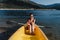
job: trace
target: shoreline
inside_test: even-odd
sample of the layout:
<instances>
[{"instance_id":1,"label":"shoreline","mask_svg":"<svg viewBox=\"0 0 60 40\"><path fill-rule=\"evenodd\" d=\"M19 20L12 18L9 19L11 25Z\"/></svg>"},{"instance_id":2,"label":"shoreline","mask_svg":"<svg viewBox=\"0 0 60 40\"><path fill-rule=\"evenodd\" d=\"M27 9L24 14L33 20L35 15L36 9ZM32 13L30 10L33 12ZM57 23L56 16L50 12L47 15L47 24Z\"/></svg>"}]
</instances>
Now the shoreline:
<instances>
[{"instance_id":1,"label":"shoreline","mask_svg":"<svg viewBox=\"0 0 60 40\"><path fill-rule=\"evenodd\" d=\"M28 9L21 9L15 8L17 9L13 8L0 8L0 10L57 10L55 9L32 9L34 8Z\"/></svg>"}]
</instances>

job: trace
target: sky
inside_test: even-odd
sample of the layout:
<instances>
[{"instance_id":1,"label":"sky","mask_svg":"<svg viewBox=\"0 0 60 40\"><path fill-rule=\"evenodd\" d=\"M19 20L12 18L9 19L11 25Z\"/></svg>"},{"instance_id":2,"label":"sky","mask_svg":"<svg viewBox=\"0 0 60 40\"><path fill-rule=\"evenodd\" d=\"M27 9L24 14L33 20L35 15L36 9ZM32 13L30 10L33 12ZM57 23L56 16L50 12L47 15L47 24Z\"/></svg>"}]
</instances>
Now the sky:
<instances>
[{"instance_id":1,"label":"sky","mask_svg":"<svg viewBox=\"0 0 60 40\"><path fill-rule=\"evenodd\" d=\"M33 1L39 4L48 5L56 3L60 3L60 0L30 0Z\"/></svg>"}]
</instances>

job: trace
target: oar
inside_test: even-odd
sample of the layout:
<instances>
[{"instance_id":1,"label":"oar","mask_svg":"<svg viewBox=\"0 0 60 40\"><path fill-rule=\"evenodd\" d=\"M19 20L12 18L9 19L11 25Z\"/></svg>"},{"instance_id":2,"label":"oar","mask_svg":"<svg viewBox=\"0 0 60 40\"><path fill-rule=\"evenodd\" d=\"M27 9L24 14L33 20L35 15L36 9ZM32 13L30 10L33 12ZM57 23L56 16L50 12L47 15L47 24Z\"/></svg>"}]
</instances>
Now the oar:
<instances>
[{"instance_id":1,"label":"oar","mask_svg":"<svg viewBox=\"0 0 60 40\"><path fill-rule=\"evenodd\" d=\"M20 25L24 25L26 23L19 23L15 21L7 21L11 23L10 24L12 23ZM43 26L36 24L40 27L46 27L44 26Z\"/></svg>"},{"instance_id":2,"label":"oar","mask_svg":"<svg viewBox=\"0 0 60 40\"><path fill-rule=\"evenodd\" d=\"M15 21L7 21L7 24L13 24L24 25L24 23L19 23Z\"/></svg>"}]
</instances>

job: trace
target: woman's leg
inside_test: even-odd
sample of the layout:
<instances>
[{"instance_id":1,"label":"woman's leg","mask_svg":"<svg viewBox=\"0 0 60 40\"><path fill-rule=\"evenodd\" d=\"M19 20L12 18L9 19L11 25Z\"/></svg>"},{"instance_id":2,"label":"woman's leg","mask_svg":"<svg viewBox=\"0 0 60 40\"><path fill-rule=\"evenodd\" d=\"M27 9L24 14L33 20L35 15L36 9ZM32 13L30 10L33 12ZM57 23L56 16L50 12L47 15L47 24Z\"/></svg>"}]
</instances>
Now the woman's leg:
<instances>
[{"instance_id":1,"label":"woman's leg","mask_svg":"<svg viewBox=\"0 0 60 40\"><path fill-rule=\"evenodd\" d=\"M32 23L32 33L34 33L34 23Z\"/></svg>"},{"instance_id":2,"label":"woman's leg","mask_svg":"<svg viewBox=\"0 0 60 40\"><path fill-rule=\"evenodd\" d=\"M32 26L30 24L30 31L29 29L31 35L32 31Z\"/></svg>"}]
</instances>

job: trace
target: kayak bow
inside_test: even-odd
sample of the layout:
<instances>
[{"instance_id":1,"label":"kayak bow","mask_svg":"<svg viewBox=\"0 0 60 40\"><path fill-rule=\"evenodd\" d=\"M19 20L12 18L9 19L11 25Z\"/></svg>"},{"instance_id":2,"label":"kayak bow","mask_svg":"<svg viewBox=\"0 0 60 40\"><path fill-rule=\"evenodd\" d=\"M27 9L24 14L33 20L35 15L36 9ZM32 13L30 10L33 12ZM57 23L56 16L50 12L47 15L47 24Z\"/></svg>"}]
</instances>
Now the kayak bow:
<instances>
[{"instance_id":1,"label":"kayak bow","mask_svg":"<svg viewBox=\"0 0 60 40\"><path fill-rule=\"evenodd\" d=\"M25 34L25 26L27 25L25 25L23 26L16 31L8 40L48 40L48 39L41 29L40 30L39 26L35 25L35 29L34 34L36 35L33 35ZM28 29L28 31L29 31L29 30Z\"/></svg>"}]
</instances>

